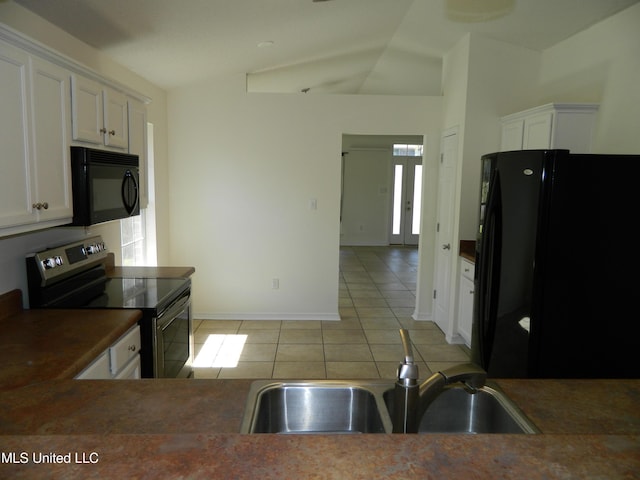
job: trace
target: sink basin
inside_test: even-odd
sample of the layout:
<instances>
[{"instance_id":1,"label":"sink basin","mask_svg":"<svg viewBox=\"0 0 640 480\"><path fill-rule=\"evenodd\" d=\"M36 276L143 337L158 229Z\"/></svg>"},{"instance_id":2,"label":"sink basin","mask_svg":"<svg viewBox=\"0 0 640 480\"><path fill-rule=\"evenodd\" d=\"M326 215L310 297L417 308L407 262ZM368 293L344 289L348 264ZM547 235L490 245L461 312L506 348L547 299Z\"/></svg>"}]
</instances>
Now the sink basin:
<instances>
[{"instance_id":1,"label":"sink basin","mask_svg":"<svg viewBox=\"0 0 640 480\"><path fill-rule=\"evenodd\" d=\"M538 429L510 399L503 393L489 384L480 389L474 394L470 393L461 386L451 386L444 389L429 406L425 412L418 428L418 433L465 433L474 434L487 433L526 434L539 433ZM390 414L393 410L393 390L388 390L384 395L386 405Z\"/></svg>"},{"instance_id":2,"label":"sink basin","mask_svg":"<svg viewBox=\"0 0 640 480\"><path fill-rule=\"evenodd\" d=\"M326 381L300 382L285 382L257 381L252 384L241 429L242 433L346 434L361 433L385 433L390 426L383 421L382 412L386 413L384 405L379 401L383 386L378 386L378 394L370 388L376 386L352 382Z\"/></svg>"},{"instance_id":3,"label":"sink basin","mask_svg":"<svg viewBox=\"0 0 640 480\"><path fill-rule=\"evenodd\" d=\"M253 382L248 397L240 433L325 434L392 433L393 392L394 382L389 380L353 381L332 381L328 380L308 381L276 381L265 380ZM445 388L428 407L421 420L418 433L459 433L468 434L491 433L540 433L535 426L513 402L491 382L472 395L461 386L453 385Z\"/></svg>"}]
</instances>

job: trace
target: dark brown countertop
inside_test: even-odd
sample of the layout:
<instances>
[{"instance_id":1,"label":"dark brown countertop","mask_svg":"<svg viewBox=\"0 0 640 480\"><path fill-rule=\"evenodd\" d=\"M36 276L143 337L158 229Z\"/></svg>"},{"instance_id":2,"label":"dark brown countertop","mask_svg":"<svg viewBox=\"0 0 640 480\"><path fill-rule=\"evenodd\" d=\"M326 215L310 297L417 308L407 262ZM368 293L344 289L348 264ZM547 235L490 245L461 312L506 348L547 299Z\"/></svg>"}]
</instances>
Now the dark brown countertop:
<instances>
[{"instance_id":1,"label":"dark brown countertop","mask_svg":"<svg viewBox=\"0 0 640 480\"><path fill-rule=\"evenodd\" d=\"M190 266L170 266L148 267L115 266L115 257L111 252L104 262L107 276L112 277L137 278L187 278L195 273L195 268Z\"/></svg>"},{"instance_id":2,"label":"dark brown countertop","mask_svg":"<svg viewBox=\"0 0 640 480\"><path fill-rule=\"evenodd\" d=\"M86 311L0 309L0 321L6 332L0 340L0 357L6 364L0 379L0 451L0 478L337 478L389 479L394 478L525 478L530 479L577 478L638 478L640 467L640 380L497 380L498 384L543 433L536 435L240 435L239 429L251 380L159 379L127 380L69 380L138 320L139 311L91 311L91 322L86 322ZM111 332L99 340L96 324ZM0 296L0 307L6 307L5 295Z\"/></svg>"},{"instance_id":3,"label":"dark brown countertop","mask_svg":"<svg viewBox=\"0 0 640 480\"><path fill-rule=\"evenodd\" d=\"M524 479L531 480L603 478L608 480L637 478L640 467L640 436L597 436L435 435L243 435L206 433L181 435L88 435L8 436L0 437L2 452L24 453L28 461L24 464L0 464L0 477L16 479L62 478L103 479L141 478L148 479L173 478L198 479L365 479ZM70 463L34 464L30 457L38 457L43 451L68 456Z\"/></svg>"},{"instance_id":4,"label":"dark brown countertop","mask_svg":"<svg viewBox=\"0 0 640 480\"><path fill-rule=\"evenodd\" d=\"M475 263L475 241L471 240L460 240L459 251L459 255L473 263Z\"/></svg>"},{"instance_id":5,"label":"dark brown countertop","mask_svg":"<svg viewBox=\"0 0 640 480\"><path fill-rule=\"evenodd\" d=\"M122 478L139 476L145 478L256 478L429 478L465 476L469 478L636 478L640 465L640 380L499 380L499 384L542 431L542 435L312 435L239 435L238 432L251 380L157 379L153 380L87 381L58 380L0 393L0 448L2 452L51 453L89 455L95 451L96 464L35 464L30 460L24 464L0 464L0 477L25 478L42 478L62 475L79 478Z\"/></svg>"},{"instance_id":6,"label":"dark brown countertop","mask_svg":"<svg viewBox=\"0 0 640 480\"><path fill-rule=\"evenodd\" d=\"M21 310L22 306L5 310L10 314L4 314L0 320L2 332L0 339L0 389L8 389L20 387L52 379L71 379L87 366L141 318L141 312L137 310L93 310L39 309ZM21 305L21 291L15 290L0 296L0 306L16 302Z\"/></svg>"},{"instance_id":7,"label":"dark brown countertop","mask_svg":"<svg viewBox=\"0 0 640 480\"><path fill-rule=\"evenodd\" d=\"M118 266L116 267L112 267L107 270L107 276L112 277L139 278L187 278L195 273L195 267L122 267Z\"/></svg>"}]
</instances>

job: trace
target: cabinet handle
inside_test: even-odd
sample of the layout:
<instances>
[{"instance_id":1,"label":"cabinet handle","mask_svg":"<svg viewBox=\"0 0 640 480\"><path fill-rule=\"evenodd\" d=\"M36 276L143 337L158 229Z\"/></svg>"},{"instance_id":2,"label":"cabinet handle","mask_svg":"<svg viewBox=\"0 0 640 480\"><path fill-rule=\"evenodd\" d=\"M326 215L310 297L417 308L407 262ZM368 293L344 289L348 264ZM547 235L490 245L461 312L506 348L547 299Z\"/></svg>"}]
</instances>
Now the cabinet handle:
<instances>
[{"instance_id":1,"label":"cabinet handle","mask_svg":"<svg viewBox=\"0 0 640 480\"><path fill-rule=\"evenodd\" d=\"M42 202L42 206L45 210L49 208L49 206L48 202L44 202L43 204Z\"/></svg>"},{"instance_id":2,"label":"cabinet handle","mask_svg":"<svg viewBox=\"0 0 640 480\"><path fill-rule=\"evenodd\" d=\"M474 294L474 290L470 290L469 292L472 296Z\"/></svg>"},{"instance_id":3,"label":"cabinet handle","mask_svg":"<svg viewBox=\"0 0 640 480\"><path fill-rule=\"evenodd\" d=\"M116 134L115 130L110 130L109 133L111 136L115 136Z\"/></svg>"},{"instance_id":4,"label":"cabinet handle","mask_svg":"<svg viewBox=\"0 0 640 480\"><path fill-rule=\"evenodd\" d=\"M135 352L136 350L136 346L134 345L132 345L128 347L128 350L132 351L130 352Z\"/></svg>"},{"instance_id":5,"label":"cabinet handle","mask_svg":"<svg viewBox=\"0 0 640 480\"><path fill-rule=\"evenodd\" d=\"M48 202L41 203L39 202L37 203L32 204L32 208L39 210L44 209L46 209L45 210L49 208L49 206Z\"/></svg>"},{"instance_id":6,"label":"cabinet handle","mask_svg":"<svg viewBox=\"0 0 640 480\"><path fill-rule=\"evenodd\" d=\"M103 128L100 129L100 133L102 134L106 134L107 133L107 129L103 127Z\"/></svg>"}]
</instances>

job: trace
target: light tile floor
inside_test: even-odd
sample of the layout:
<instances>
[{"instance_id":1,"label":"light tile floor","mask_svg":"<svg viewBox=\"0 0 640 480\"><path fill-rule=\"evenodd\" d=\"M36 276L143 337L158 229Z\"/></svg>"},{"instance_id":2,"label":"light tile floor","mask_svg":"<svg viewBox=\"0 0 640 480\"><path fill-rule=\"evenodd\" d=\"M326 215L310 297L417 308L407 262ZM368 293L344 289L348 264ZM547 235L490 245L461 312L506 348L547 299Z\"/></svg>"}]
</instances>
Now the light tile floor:
<instances>
[{"instance_id":1,"label":"light tile floor","mask_svg":"<svg viewBox=\"0 0 640 480\"><path fill-rule=\"evenodd\" d=\"M205 358L204 366L195 367L194 378L245 378L350 379L395 378L397 366L403 355L398 328L409 329L421 378L426 378L430 373L469 360L469 350L464 346L448 344L439 328L433 322L415 321L410 317L414 310L418 251L413 247L341 247L340 252L340 284L339 307L341 321L242 321L194 320L196 360ZM241 349L233 345L238 339L246 341ZM214 346L200 355L206 342Z\"/></svg>"}]
</instances>

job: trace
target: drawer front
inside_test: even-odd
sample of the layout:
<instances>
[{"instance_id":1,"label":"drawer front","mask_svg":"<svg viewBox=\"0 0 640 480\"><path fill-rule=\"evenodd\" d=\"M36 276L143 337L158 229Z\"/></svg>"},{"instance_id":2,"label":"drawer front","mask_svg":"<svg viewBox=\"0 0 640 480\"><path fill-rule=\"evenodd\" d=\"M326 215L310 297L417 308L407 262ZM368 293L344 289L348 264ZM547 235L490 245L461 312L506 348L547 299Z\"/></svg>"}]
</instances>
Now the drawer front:
<instances>
[{"instance_id":1,"label":"drawer front","mask_svg":"<svg viewBox=\"0 0 640 480\"><path fill-rule=\"evenodd\" d=\"M110 379L111 375L109 363L109 356L107 351L105 351L97 358L87 367L74 378L78 379Z\"/></svg>"},{"instance_id":2,"label":"drawer front","mask_svg":"<svg viewBox=\"0 0 640 480\"><path fill-rule=\"evenodd\" d=\"M141 379L141 368L140 357L139 355L129 361L129 363L115 376L115 379Z\"/></svg>"},{"instance_id":3,"label":"drawer front","mask_svg":"<svg viewBox=\"0 0 640 480\"><path fill-rule=\"evenodd\" d=\"M141 345L140 334L140 327L136 325L124 335L109 349L111 374L116 375L132 358L139 355Z\"/></svg>"},{"instance_id":4,"label":"drawer front","mask_svg":"<svg viewBox=\"0 0 640 480\"><path fill-rule=\"evenodd\" d=\"M472 263L466 260L462 259L461 262L461 274L465 277L473 281L474 279L474 275L475 265Z\"/></svg>"}]
</instances>

